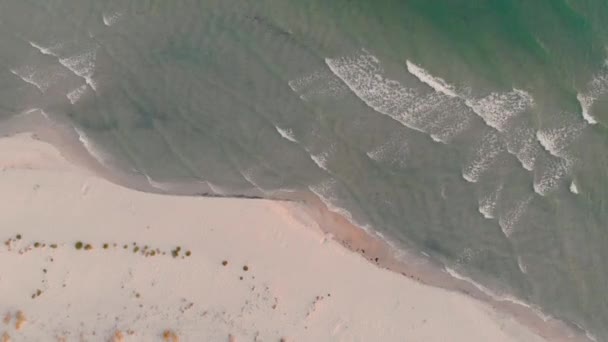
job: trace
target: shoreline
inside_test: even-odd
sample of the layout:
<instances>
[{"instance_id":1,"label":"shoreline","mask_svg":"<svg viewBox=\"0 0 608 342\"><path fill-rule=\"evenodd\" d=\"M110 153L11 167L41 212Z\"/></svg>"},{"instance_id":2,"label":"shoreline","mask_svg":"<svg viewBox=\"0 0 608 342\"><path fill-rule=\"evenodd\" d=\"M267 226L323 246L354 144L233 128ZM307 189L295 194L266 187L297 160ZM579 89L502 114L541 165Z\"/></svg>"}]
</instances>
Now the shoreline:
<instances>
[{"instance_id":1,"label":"shoreline","mask_svg":"<svg viewBox=\"0 0 608 342\"><path fill-rule=\"evenodd\" d=\"M236 198L276 202L293 219L307 225L308 218L302 216L300 211L305 212L321 229L324 235L322 242L326 240L334 240L351 252L361 256L375 267L388 270L422 284L458 293L487 304L494 309L509 316L541 337L551 341L590 341L588 337L583 336L586 332L580 331L564 322L544 315L541 311L514 298L497 298L487 289L462 276L459 279L453 271L419 255L401 249L397 249L384 239L368 232L352 223L341 215L332 211L313 193L301 191L290 193L290 198L278 195L275 199L256 194L218 194L213 192L213 187L209 184L198 189L174 187L169 190L163 187L154 186L149 178L123 172L99 161L82 140L82 135L70 134L70 129L78 130L68 124L50 119L45 115L36 116L30 112L17 118L11 118L0 132L4 136L10 136L19 133L31 132L34 138L54 146L68 162L116 185L141 192L174 196L216 198Z\"/></svg>"},{"instance_id":2,"label":"shoreline","mask_svg":"<svg viewBox=\"0 0 608 342\"><path fill-rule=\"evenodd\" d=\"M361 255L369 262L380 268L385 269L411 279L421 284L459 293L488 304L493 308L512 317L538 335L550 341L571 342L596 341L589 333L577 326L570 326L565 322L546 314L540 309L513 296L501 296L475 281L431 260L402 249L397 249L384 239L373 235L353 224L341 215L330 210L317 198L311 193L310 198L304 208L319 224L324 231L350 251Z\"/></svg>"}]
</instances>

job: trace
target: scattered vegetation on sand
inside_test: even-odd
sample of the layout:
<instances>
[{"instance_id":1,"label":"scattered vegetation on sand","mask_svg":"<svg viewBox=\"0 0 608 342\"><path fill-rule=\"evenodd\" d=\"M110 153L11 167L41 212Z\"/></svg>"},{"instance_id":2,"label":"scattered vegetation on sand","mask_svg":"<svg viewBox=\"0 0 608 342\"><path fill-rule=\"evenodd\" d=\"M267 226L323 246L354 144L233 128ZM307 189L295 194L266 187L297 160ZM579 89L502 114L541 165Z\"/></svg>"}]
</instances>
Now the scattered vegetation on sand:
<instances>
[{"instance_id":1,"label":"scattered vegetation on sand","mask_svg":"<svg viewBox=\"0 0 608 342\"><path fill-rule=\"evenodd\" d=\"M36 296L37 297L41 295L42 293L43 292L39 289L37 289L35 294Z\"/></svg>"},{"instance_id":2,"label":"scattered vegetation on sand","mask_svg":"<svg viewBox=\"0 0 608 342\"><path fill-rule=\"evenodd\" d=\"M227 266L228 262L229 261L223 260L222 263L223 266Z\"/></svg>"},{"instance_id":3,"label":"scattered vegetation on sand","mask_svg":"<svg viewBox=\"0 0 608 342\"><path fill-rule=\"evenodd\" d=\"M139 254L145 257L164 256L170 253L173 258L181 257L181 259L192 256L192 251L187 249L184 253L180 253L183 251L181 246L177 246L172 250L163 250L145 245L139 245L135 242L132 242L133 247L132 252L135 254ZM36 241L29 245L25 246L16 252L23 253L27 252L34 248L39 248L43 249L49 247L55 249L65 246L54 243L48 244L40 241ZM89 251L94 249L94 244L81 241L76 241L73 246L77 250L84 250ZM12 237L6 240L4 243L7 247L7 251L13 251L16 246L13 244L22 238L21 234L17 234L16 237ZM113 250L120 248L121 244L105 242L100 244L103 250ZM122 245L125 250L128 250L131 243ZM227 263L225 261L224 267Z\"/></svg>"},{"instance_id":4,"label":"scattered vegetation on sand","mask_svg":"<svg viewBox=\"0 0 608 342\"><path fill-rule=\"evenodd\" d=\"M243 268L244 271L248 271L249 269L250 268L246 265L244 265Z\"/></svg>"},{"instance_id":5,"label":"scattered vegetation on sand","mask_svg":"<svg viewBox=\"0 0 608 342\"><path fill-rule=\"evenodd\" d=\"M117 330L113 335L111 342L124 342L125 340L124 336L122 332L123 331Z\"/></svg>"},{"instance_id":6,"label":"scattered vegetation on sand","mask_svg":"<svg viewBox=\"0 0 608 342\"><path fill-rule=\"evenodd\" d=\"M25 316L22 311L18 311L16 315L16 319L15 328L17 330L21 330L25 324L27 320L26 320Z\"/></svg>"},{"instance_id":7,"label":"scattered vegetation on sand","mask_svg":"<svg viewBox=\"0 0 608 342\"><path fill-rule=\"evenodd\" d=\"M179 338L177 335L177 334L170 330L165 330L163 333L163 341L168 342L179 342Z\"/></svg>"}]
</instances>

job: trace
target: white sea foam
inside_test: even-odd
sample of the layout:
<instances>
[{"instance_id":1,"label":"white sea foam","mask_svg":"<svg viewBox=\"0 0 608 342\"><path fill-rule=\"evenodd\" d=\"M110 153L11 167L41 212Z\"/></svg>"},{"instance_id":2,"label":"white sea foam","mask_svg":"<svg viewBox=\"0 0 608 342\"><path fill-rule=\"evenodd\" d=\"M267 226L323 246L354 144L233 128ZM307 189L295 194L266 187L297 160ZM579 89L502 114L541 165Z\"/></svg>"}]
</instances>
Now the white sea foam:
<instances>
[{"instance_id":1,"label":"white sea foam","mask_svg":"<svg viewBox=\"0 0 608 342\"><path fill-rule=\"evenodd\" d=\"M206 183L213 193L219 195L226 195L227 193L225 190L214 184L208 181L201 181L205 183Z\"/></svg>"},{"instance_id":2,"label":"white sea foam","mask_svg":"<svg viewBox=\"0 0 608 342\"><path fill-rule=\"evenodd\" d=\"M160 190L166 191L169 189L168 185L164 184L160 182L154 181L149 175L145 174L144 174L149 184L153 187Z\"/></svg>"},{"instance_id":3,"label":"white sea foam","mask_svg":"<svg viewBox=\"0 0 608 342\"><path fill-rule=\"evenodd\" d=\"M593 115L591 111L594 102L600 97L608 95L608 60L606 60L602 68L591 80L587 85L586 90L577 94L577 98L582 108L582 115L586 122L592 125L599 123Z\"/></svg>"},{"instance_id":4,"label":"white sea foam","mask_svg":"<svg viewBox=\"0 0 608 342\"><path fill-rule=\"evenodd\" d=\"M415 108L419 111L412 111L412 115L417 118L423 128L431 137L434 141L448 144L455 137L468 128L474 117L469 109L465 106L463 102L456 99L447 97L441 94L435 93L433 94L438 95L442 98L434 102L432 101L427 102L432 106L422 109L421 106Z\"/></svg>"},{"instance_id":5,"label":"white sea foam","mask_svg":"<svg viewBox=\"0 0 608 342\"><path fill-rule=\"evenodd\" d=\"M88 85L94 90L96 90L96 83L92 77L94 73L97 51L96 47L90 50L88 50L79 54L67 57L62 57L55 51L62 46L58 44L52 47L46 47L31 41L27 41L30 45L38 50L41 54L57 57L60 64L62 65L78 76L83 77Z\"/></svg>"},{"instance_id":6,"label":"white sea foam","mask_svg":"<svg viewBox=\"0 0 608 342\"><path fill-rule=\"evenodd\" d=\"M317 71L305 76L304 76L288 81L289 86L294 92L299 93L321 79L323 79L323 72Z\"/></svg>"},{"instance_id":7,"label":"white sea foam","mask_svg":"<svg viewBox=\"0 0 608 342\"><path fill-rule=\"evenodd\" d=\"M530 195L516 203L509 209L499 215L499 225L504 234L507 238L511 236L517 224L526 210L529 204L533 197L534 196Z\"/></svg>"},{"instance_id":8,"label":"white sea foam","mask_svg":"<svg viewBox=\"0 0 608 342\"><path fill-rule=\"evenodd\" d=\"M50 120L50 118L48 114L43 110L40 108L31 108L20 113L20 115L27 116L37 113L47 120Z\"/></svg>"},{"instance_id":9,"label":"white sea foam","mask_svg":"<svg viewBox=\"0 0 608 342\"><path fill-rule=\"evenodd\" d=\"M533 170L538 156L541 151L541 148L536 138L536 133L532 128L525 124L521 124L519 125L513 125L506 130L503 135L507 150L516 157L521 164L523 168L529 171Z\"/></svg>"},{"instance_id":10,"label":"white sea foam","mask_svg":"<svg viewBox=\"0 0 608 342\"><path fill-rule=\"evenodd\" d=\"M511 121L533 106L534 100L530 94L520 89L514 89L509 92L498 92L492 93L482 98L475 98L467 94L467 92L458 92L455 88L440 78L433 76L428 72L420 67L408 61L407 64L408 70L420 80L430 86L439 93L456 98L463 102L473 112L483 120L485 124L501 133L501 138L507 141L512 141L511 146L507 146L507 151L515 156L526 170L532 170L538 149L536 143L532 143L533 135L526 134L524 141L514 142L514 139L507 134L507 130ZM452 114L458 105L454 102L443 112ZM430 134L434 141L446 142L446 139L436 134ZM459 118L457 122L462 123L462 127L461 131L470 124Z\"/></svg>"},{"instance_id":11,"label":"white sea foam","mask_svg":"<svg viewBox=\"0 0 608 342\"><path fill-rule=\"evenodd\" d=\"M104 13L102 16L103 21L106 26L111 26L118 22L118 21L123 15L123 13L117 12L113 13L107 14Z\"/></svg>"},{"instance_id":12,"label":"white sea foam","mask_svg":"<svg viewBox=\"0 0 608 342\"><path fill-rule=\"evenodd\" d=\"M330 79L324 84L316 88L309 89L301 94L301 98L306 101L312 101L318 99L323 99L327 98L336 99L340 97L346 93L347 89L340 81L332 78Z\"/></svg>"},{"instance_id":13,"label":"white sea foam","mask_svg":"<svg viewBox=\"0 0 608 342\"><path fill-rule=\"evenodd\" d=\"M382 145L378 147L371 151L366 152L366 155L371 159L377 161L382 161L382 160L386 154L386 149L387 149L386 145Z\"/></svg>"},{"instance_id":14,"label":"white sea foam","mask_svg":"<svg viewBox=\"0 0 608 342\"><path fill-rule=\"evenodd\" d=\"M325 60L329 68L338 78L342 80L351 91L365 103L377 112L388 116L409 128L429 134L436 141L447 142L468 127L472 116L470 112L459 100L435 91L425 94L414 89L403 86L400 82L386 78L377 58L368 54L354 57L345 57Z\"/></svg>"},{"instance_id":15,"label":"white sea foam","mask_svg":"<svg viewBox=\"0 0 608 342\"><path fill-rule=\"evenodd\" d=\"M254 188L260 191L265 194L268 192L260 186L253 178L253 171L254 170L250 169L245 171L240 171L241 174L245 180L253 186L254 186Z\"/></svg>"},{"instance_id":16,"label":"white sea foam","mask_svg":"<svg viewBox=\"0 0 608 342\"><path fill-rule=\"evenodd\" d=\"M87 89L87 84L84 84L79 87L67 93L66 96L69 100L71 104L74 104L83 96Z\"/></svg>"},{"instance_id":17,"label":"white sea foam","mask_svg":"<svg viewBox=\"0 0 608 342\"><path fill-rule=\"evenodd\" d=\"M525 264L524 264L522 259L521 256L518 256L517 259L518 266L520 270L522 273L527 274L527 268Z\"/></svg>"},{"instance_id":18,"label":"white sea foam","mask_svg":"<svg viewBox=\"0 0 608 342\"><path fill-rule=\"evenodd\" d=\"M392 139L366 153L367 156L371 159L378 162L385 162L393 164L402 167L406 167L407 156L409 152L408 145L403 141Z\"/></svg>"},{"instance_id":19,"label":"white sea foam","mask_svg":"<svg viewBox=\"0 0 608 342\"><path fill-rule=\"evenodd\" d=\"M78 76L84 78L86 82L93 90L97 89L97 85L95 81L92 77L94 73L97 48L94 48L77 55L62 58L56 51L57 49L61 48L60 43L52 47L46 47L31 41L27 41L30 45L38 50L42 54L57 57L60 64L62 65Z\"/></svg>"},{"instance_id":20,"label":"white sea foam","mask_svg":"<svg viewBox=\"0 0 608 342\"><path fill-rule=\"evenodd\" d=\"M275 126L275 128L280 135L285 139L290 141L294 143L297 143L297 141L292 131L288 129L283 129L277 126Z\"/></svg>"},{"instance_id":21,"label":"white sea foam","mask_svg":"<svg viewBox=\"0 0 608 342\"><path fill-rule=\"evenodd\" d=\"M443 143L441 138L439 136L432 134L430 136L431 138L434 142Z\"/></svg>"},{"instance_id":22,"label":"white sea foam","mask_svg":"<svg viewBox=\"0 0 608 342\"><path fill-rule=\"evenodd\" d=\"M498 202L503 188L503 184L500 184L497 189L486 195L481 198L478 203L479 205L478 209L481 214L487 219L491 219L495 218L496 211Z\"/></svg>"},{"instance_id":23,"label":"white sea foam","mask_svg":"<svg viewBox=\"0 0 608 342\"><path fill-rule=\"evenodd\" d=\"M472 156L463 168L462 173L463 178L469 182L474 183L478 181L485 171L489 169L498 158L501 152L505 151L502 141L496 132L492 130L484 134L481 139L474 148Z\"/></svg>"},{"instance_id":24,"label":"white sea foam","mask_svg":"<svg viewBox=\"0 0 608 342\"><path fill-rule=\"evenodd\" d=\"M97 47L79 54L59 59L59 62L75 74L85 79L86 83L94 90L97 90L97 85L92 77L94 73L97 53Z\"/></svg>"},{"instance_id":25,"label":"white sea foam","mask_svg":"<svg viewBox=\"0 0 608 342\"><path fill-rule=\"evenodd\" d=\"M592 105L595 100L592 96L586 95L579 93L578 92L577 97L577 98L582 109L582 115L584 120L588 123L592 125L594 125L598 123L594 116L591 115L589 111L590 111Z\"/></svg>"},{"instance_id":26,"label":"white sea foam","mask_svg":"<svg viewBox=\"0 0 608 342\"><path fill-rule=\"evenodd\" d=\"M407 60L406 64L409 72L415 76L422 82L428 85L437 92L452 97L459 98L489 126L496 129L501 132L504 131L507 125L511 119L517 116L532 106L534 102L532 96L523 90L515 89L509 92L497 93L492 93L482 98L475 98L463 92L458 92L455 87L449 84L441 78L433 76L427 71Z\"/></svg>"},{"instance_id":27,"label":"white sea foam","mask_svg":"<svg viewBox=\"0 0 608 342\"><path fill-rule=\"evenodd\" d=\"M317 99L321 99L329 97L332 98L338 98L348 90L341 81L331 73L326 71L317 71L308 75L289 81L288 84L294 92L300 94L301 100L310 101Z\"/></svg>"},{"instance_id":28,"label":"white sea foam","mask_svg":"<svg viewBox=\"0 0 608 342\"><path fill-rule=\"evenodd\" d=\"M543 148L552 155L557 157L564 158L568 157L566 151L569 145L573 143L580 135L584 128L584 124L570 124L556 128L542 129L536 132L537 139Z\"/></svg>"},{"instance_id":29,"label":"white sea foam","mask_svg":"<svg viewBox=\"0 0 608 342\"><path fill-rule=\"evenodd\" d=\"M31 41L28 41L29 45L37 49L41 54L57 57L57 55L53 50L57 48L58 47L53 47L49 48L47 47L43 47L43 46Z\"/></svg>"},{"instance_id":30,"label":"white sea foam","mask_svg":"<svg viewBox=\"0 0 608 342\"><path fill-rule=\"evenodd\" d=\"M327 162L329 155L328 151L320 154L311 154L310 156L317 166L322 169L329 172L328 168L327 167Z\"/></svg>"},{"instance_id":31,"label":"white sea foam","mask_svg":"<svg viewBox=\"0 0 608 342\"><path fill-rule=\"evenodd\" d=\"M436 91L451 97L457 97L458 95L453 87L441 78L433 76L425 70L417 65L407 60L406 63L407 69L411 74L415 76L422 82L426 84L432 88Z\"/></svg>"},{"instance_id":32,"label":"white sea foam","mask_svg":"<svg viewBox=\"0 0 608 342\"><path fill-rule=\"evenodd\" d=\"M34 86L41 92L44 93L45 92L56 83L63 77L66 76L56 72L57 71L52 69L40 69L33 66L28 65L24 65L14 69L10 69L10 72L18 77L25 82Z\"/></svg>"},{"instance_id":33,"label":"white sea foam","mask_svg":"<svg viewBox=\"0 0 608 342\"><path fill-rule=\"evenodd\" d=\"M579 194L579 191L577 186L575 182L573 180L570 185L569 190L574 194Z\"/></svg>"},{"instance_id":34,"label":"white sea foam","mask_svg":"<svg viewBox=\"0 0 608 342\"><path fill-rule=\"evenodd\" d=\"M599 342L595 336L593 335L588 331L580 324L576 323L578 322L573 322L571 321L575 326L585 333L585 336L591 341L595 342ZM571 334L570 336L572 336Z\"/></svg>"},{"instance_id":35,"label":"white sea foam","mask_svg":"<svg viewBox=\"0 0 608 342\"><path fill-rule=\"evenodd\" d=\"M551 156L547 156L542 159L542 163L539 167L535 169L534 176L533 188L536 193L542 196L545 196L559 187L560 183L568 176L572 165L572 162L567 159Z\"/></svg>"},{"instance_id":36,"label":"white sea foam","mask_svg":"<svg viewBox=\"0 0 608 342\"><path fill-rule=\"evenodd\" d=\"M413 123L408 121L406 117L402 117L402 113L406 111L410 104L414 101L417 94L414 90L405 87L396 81L384 78L381 73L382 71L375 57L370 55L357 56L359 57L331 59L327 58L325 61L331 71L339 78L365 103L370 107L378 112L389 116L409 127L413 129L422 130Z\"/></svg>"},{"instance_id":37,"label":"white sea foam","mask_svg":"<svg viewBox=\"0 0 608 342\"><path fill-rule=\"evenodd\" d=\"M544 313L534 306L512 296L503 294L499 294L492 290L476 282L472 279L459 273L453 269L449 267L445 266L444 268L447 273L454 278L464 281L469 283L486 295L495 300L503 302L508 302L522 306L532 310L542 319L546 322L553 319L552 317Z\"/></svg>"},{"instance_id":38,"label":"white sea foam","mask_svg":"<svg viewBox=\"0 0 608 342\"><path fill-rule=\"evenodd\" d=\"M342 216L348 220L352 224L363 229L364 230L369 233L374 231L367 225L361 224L357 222L349 211L339 206L335 205L337 199L332 189L335 185L335 180L328 180L316 185L308 187L310 191L317 195L329 210Z\"/></svg>"},{"instance_id":39,"label":"white sea foam","mask_svg":"<svg viewBox=\"0 0 608 342\"><path fill-rule=\"evenodd\" d=\"M592 341L595 342L599 342L597 338L588 331L583 329L584 332L586 337Z\"/></svg>"},{"instance_id":40,"label":"white sea foam","mask_svg":"<svg viewBox=\"0 0 608 342\"><path fill-rule=\"evenodd\" d=\"M504 93L493 93L480 99L476 99L464 93L460 93L451 85L442 79L434 76L419 66L409 61L406 62L408 71L422 82L430 86L435 91L424 95L414 89L405 87L398 82L384 77L382 69L377 58L368 54L355 57L348 57L332 59L326 59L326 63L332 72L346 84L356 95L377 112L387 115L408 127L428 134L436 142L448 143L456 136L468 128L472 119L472 113L476 113L489 127L505 133L511 120L533 106L533 98L527 92L517 89ZM532 170L539 150L538 144L533 141L534 133L524 130L515 133L526 135L512 138L508 135L499 134L498 140L510 141L505 150L514 155L526 170ZM475 182L481 172L490 165L497 152L486 149L488 153L481 153L466 166L463 175L468 181Z\"/></svg>"},{"instance_id":41,"label":"white sea foam","mask_svg":"<svg viewBox=\"0 0 608 342\"><path fill-rule=\"evenodd\" d=\"M46 120L50 120L50 118L48 114L43 110L41 108L40 113Z\"/></svg>"},{"instance_id":42,"label":"white sea foam","mask_svg":"<svg viewBox=\"0 0 608 342\"><path fill-rule=\"evenodd\" d=\"M91 156L100 164L106 166L106 158L104 153L100 151L97 147L89 138L85 133L85 132L76 127L74 128L77 133L80 141Z\"/></svg>"},{"instance_id":43,"label":"white sea foam","mask_svg":"<svg viewBox=\"0 0 608 342\"><path fill-rule=\"evenodd\" d=\"M38 108L33 108L26 110L19 114L26 115L28 115L33 113L37 111L41 111L42 113L42 109Z\"/></svg>"},{"instance_id":44,"label":"white sea foam","mask_svg":"<svg viewBox=\"0 0 608 342\"><path fill-rule=\"evenodd\" d=\"M513 91L505 93L493 93L480 99L476 99L470 98L466 100L467 105L484 120L487 125L496 129L502 133L511 119L517 116L533 105L533 98L527 92L517 89L513 89Z\"/></svg>"}]
</instances>

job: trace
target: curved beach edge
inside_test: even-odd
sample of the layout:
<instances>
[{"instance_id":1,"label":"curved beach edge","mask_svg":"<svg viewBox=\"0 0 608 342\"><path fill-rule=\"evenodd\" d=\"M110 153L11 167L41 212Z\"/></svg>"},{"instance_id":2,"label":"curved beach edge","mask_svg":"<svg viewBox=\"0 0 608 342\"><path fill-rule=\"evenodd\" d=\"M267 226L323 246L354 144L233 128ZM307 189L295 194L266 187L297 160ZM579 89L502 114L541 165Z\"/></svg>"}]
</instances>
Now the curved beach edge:
<instances>
[{"instance_id":1,"label":"curved beach edge","mask_svg":"<svg viewBox=\"0 0 608 342\"><path fill-rule=\"evenodd\" d=\"M0 142L0 181L4 190L0 200L8 215L2 216L3 268L11 271L0 279L0 291L10 295L5 307L7 324L1 329L14 338L42 339L78 336L151 340L180 335L187 339L258 339L294 341L352 339L395 341L408 337L415 340L582 341L589 339L560 321L543 316L531 307L494 297L467 280L455 278L434 263L413 253L397 252L387 242L360 229L341 216L328 210L314 194L300 192L289 201L260 199L254 194L239 198L219 198L203 194L188 197L162 193L145 182L102 166L67 127L30 118L4 125ZM28 320L17 329L17 312Z\"/></svg>"}]
</instances>

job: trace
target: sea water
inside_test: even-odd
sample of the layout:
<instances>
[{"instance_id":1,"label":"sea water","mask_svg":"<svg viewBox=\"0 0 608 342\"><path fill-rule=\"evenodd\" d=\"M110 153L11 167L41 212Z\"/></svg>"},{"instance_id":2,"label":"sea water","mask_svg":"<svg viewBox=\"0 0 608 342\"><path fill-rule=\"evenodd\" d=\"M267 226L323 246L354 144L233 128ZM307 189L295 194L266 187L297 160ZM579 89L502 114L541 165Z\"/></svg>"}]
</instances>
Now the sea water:
<instances>
[{"instance_id":1,"label":"sea water","mask_svg":"<svg viewBox=\"0 0 608 342\"><path fill-rule=\"evenodd\" d=\"M220 195L259 194L270 197L292 191L314 191L329 207L365 228L376 230L396 245L429 255L456 276L470 279L503 296L541 307L545 313L582 327L599 340L608 340L608 214L608 128L608 3L600 0L572 1L472 1L382 0L378 1L194 0L167 1L155 0L112 1L84 0L0 0L0 118L7 118L40 108L52 120L69 121L83 144L100 163L146 178L152 188L171 193L175 184L190 184Z\"/></svg>"}]
</instances>

